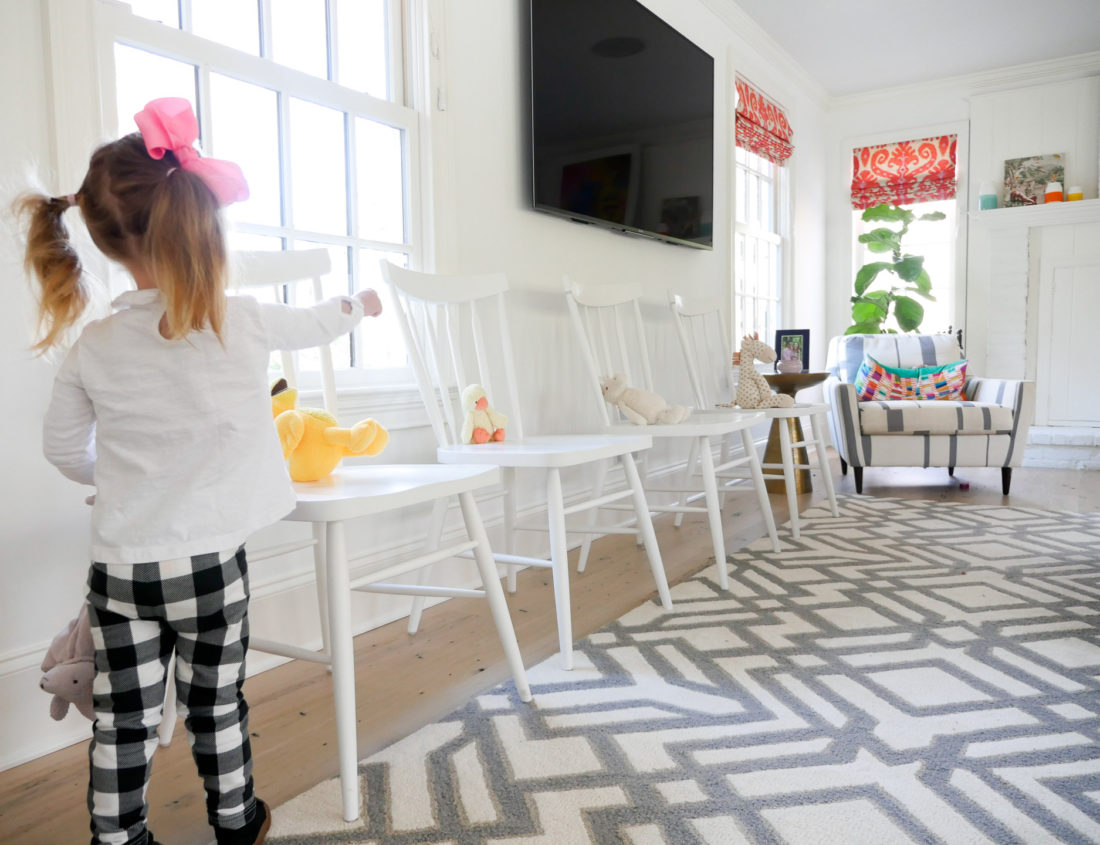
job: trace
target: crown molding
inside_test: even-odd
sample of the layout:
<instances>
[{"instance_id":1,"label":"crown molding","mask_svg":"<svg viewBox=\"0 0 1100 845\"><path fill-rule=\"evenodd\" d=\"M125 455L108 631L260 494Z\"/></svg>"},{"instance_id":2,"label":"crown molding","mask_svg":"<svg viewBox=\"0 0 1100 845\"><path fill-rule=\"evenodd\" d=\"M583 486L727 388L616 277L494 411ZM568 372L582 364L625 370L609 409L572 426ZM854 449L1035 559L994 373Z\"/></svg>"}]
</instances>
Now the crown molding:
<instances>
[{"instance_id":1,"label":"crown molding","mask_svg":"<svg viewBox=\"0 0 1100 845\"><path fill-rule=\"evenodd\" d=\"M823 109L828 109L831 99L826 89L799 64L797 60L783 48L735 3L730 0L698 0L702 5L727 25L730 29L743 37L747 43L757 51L762 59L773 62L779 72L798 81L804 93Z\"/></svg>"},{"instance_id":2,"label":"crown molding","mask_svg":"<svg viewBox=\"0 0 1100 845\"><path fill-rule=\"evenodd\" d=\"M1089 76L1100 74L1100 51L1062 58L1006 67L989 71L943 78L928 82L910 84L879 89L867 92L831 98L828 105L832 108L849 107L902 97L911 94L924 94L949 91L957 92L962 91L965 97Z\"/></svg>"}]
</instances>

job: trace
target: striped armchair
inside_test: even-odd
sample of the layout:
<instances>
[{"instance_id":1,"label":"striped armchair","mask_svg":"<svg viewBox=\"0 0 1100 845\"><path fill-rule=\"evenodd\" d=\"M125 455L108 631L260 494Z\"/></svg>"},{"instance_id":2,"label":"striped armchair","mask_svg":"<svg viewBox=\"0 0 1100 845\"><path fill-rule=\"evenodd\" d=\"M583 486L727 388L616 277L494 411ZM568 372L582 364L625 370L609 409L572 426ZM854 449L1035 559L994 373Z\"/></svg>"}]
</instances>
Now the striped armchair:
<instances>
[{"instance_id":1,"label":"striped armchair","mask_svg":"<svg viewBox=\"0 0 1100 845\"><path fill-rule=\"evenodd\" d=\"M956 467L1001 467L1003 495L1009 495L1012 467L1020 465L1034 408L1034 382L1025 381L967 377L962 400L905 400L857 402L854 380L866 354L888 367L916 368L949 364L964 357L953 334L856 334L831 339L826 362L829 375L824 386L834 441L840 455L842 475L852 466L857 494L862 492L864 466L945 466L952 475Z\"/></svg>"}]
</instances>

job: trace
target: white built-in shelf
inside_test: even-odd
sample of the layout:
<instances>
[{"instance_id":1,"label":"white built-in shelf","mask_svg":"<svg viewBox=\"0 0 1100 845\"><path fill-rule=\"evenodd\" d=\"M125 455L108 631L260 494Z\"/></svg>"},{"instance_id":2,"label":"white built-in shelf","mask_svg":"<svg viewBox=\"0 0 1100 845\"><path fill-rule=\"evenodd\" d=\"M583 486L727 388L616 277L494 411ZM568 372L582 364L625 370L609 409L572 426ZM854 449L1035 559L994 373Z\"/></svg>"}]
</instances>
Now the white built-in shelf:
<instances>
[{"instance_id":1,"label":"white built-in shelf","mask_svg":"<svg viewBox=\"0 0 1100 845\"><path fill-rule=\"evenodd\" d=\"M990 228L1055 225L1100 221L1100 199L1088 199L1078 201L971 211L969 215L971 222Z\"/></svg>"}]
</instances>

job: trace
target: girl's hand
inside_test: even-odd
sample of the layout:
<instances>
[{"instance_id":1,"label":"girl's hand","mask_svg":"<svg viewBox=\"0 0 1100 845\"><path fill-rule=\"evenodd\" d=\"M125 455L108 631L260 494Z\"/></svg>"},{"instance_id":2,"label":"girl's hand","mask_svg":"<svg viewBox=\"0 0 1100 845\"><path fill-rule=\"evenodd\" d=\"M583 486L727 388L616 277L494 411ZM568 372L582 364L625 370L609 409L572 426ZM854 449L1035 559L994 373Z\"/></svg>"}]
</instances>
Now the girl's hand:
<instances>
[{"instance_id":1,"label":"girl's hand","mask_svg":"<svg viewBox=\"0 0 1100 845\"><path fill-rule=\"evenodd\" d=\"M382 303L377 293L372 289L365 289L357 292L354 296L362 303L364 310L365 316L376 317L382 312Z\"/></svg>"}]
</instances>

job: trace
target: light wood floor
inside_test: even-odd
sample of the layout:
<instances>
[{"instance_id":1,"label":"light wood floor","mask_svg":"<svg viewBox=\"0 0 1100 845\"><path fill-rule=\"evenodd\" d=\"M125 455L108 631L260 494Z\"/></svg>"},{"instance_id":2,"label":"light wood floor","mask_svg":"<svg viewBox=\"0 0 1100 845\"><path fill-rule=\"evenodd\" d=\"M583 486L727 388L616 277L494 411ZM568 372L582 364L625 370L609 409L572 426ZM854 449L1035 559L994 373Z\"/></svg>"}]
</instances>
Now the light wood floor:
<instances>
[{"instance_id":1,"label":"light wood floor","mask_svg":"<svg viewBox=\"0 0 1100 845\"><path fill-rule=\"evenodd\" d=\"M472 696L508 679L507 669L483 601L453 599L426 612L419 635L409 637L402 620L355 638L360 758L447 714ZM329 676L323 667L296 661L247 680L257 793L273 806L336 774L335 738ZM958 469L953 480L944 469L865 469L864 494L1086 512L1100 511L1100 472L1019 468L1014 471L1011 498L1002 498L998 469ZM0 843L66 845L89 841L86 809L87 743L81 743L0 774ZM598 541L586 573L572 576L574 634L580 639L655 594L643 555L630 537L614 536ZM203 795L180 725L170 748L158 750L149 794L151 828L164 845L192 845L213 840L205 821ZM519 591L508 599L525 664L539 663L556 651L555 618L548 570L521 572ZM709 564L710 536L701 517L686 518L679 530L665 516L657 520L657 532L670 583L677 583ZM725 510L727 548L732 552L764 534L751 494L728 497ZM771 496L777 525L788 519L785 495ZM823 499L820 482L812 494L803 495L800 510ZM839 477L838 493L854 494L853 476Z\"/></svg>"}]
</instances>

